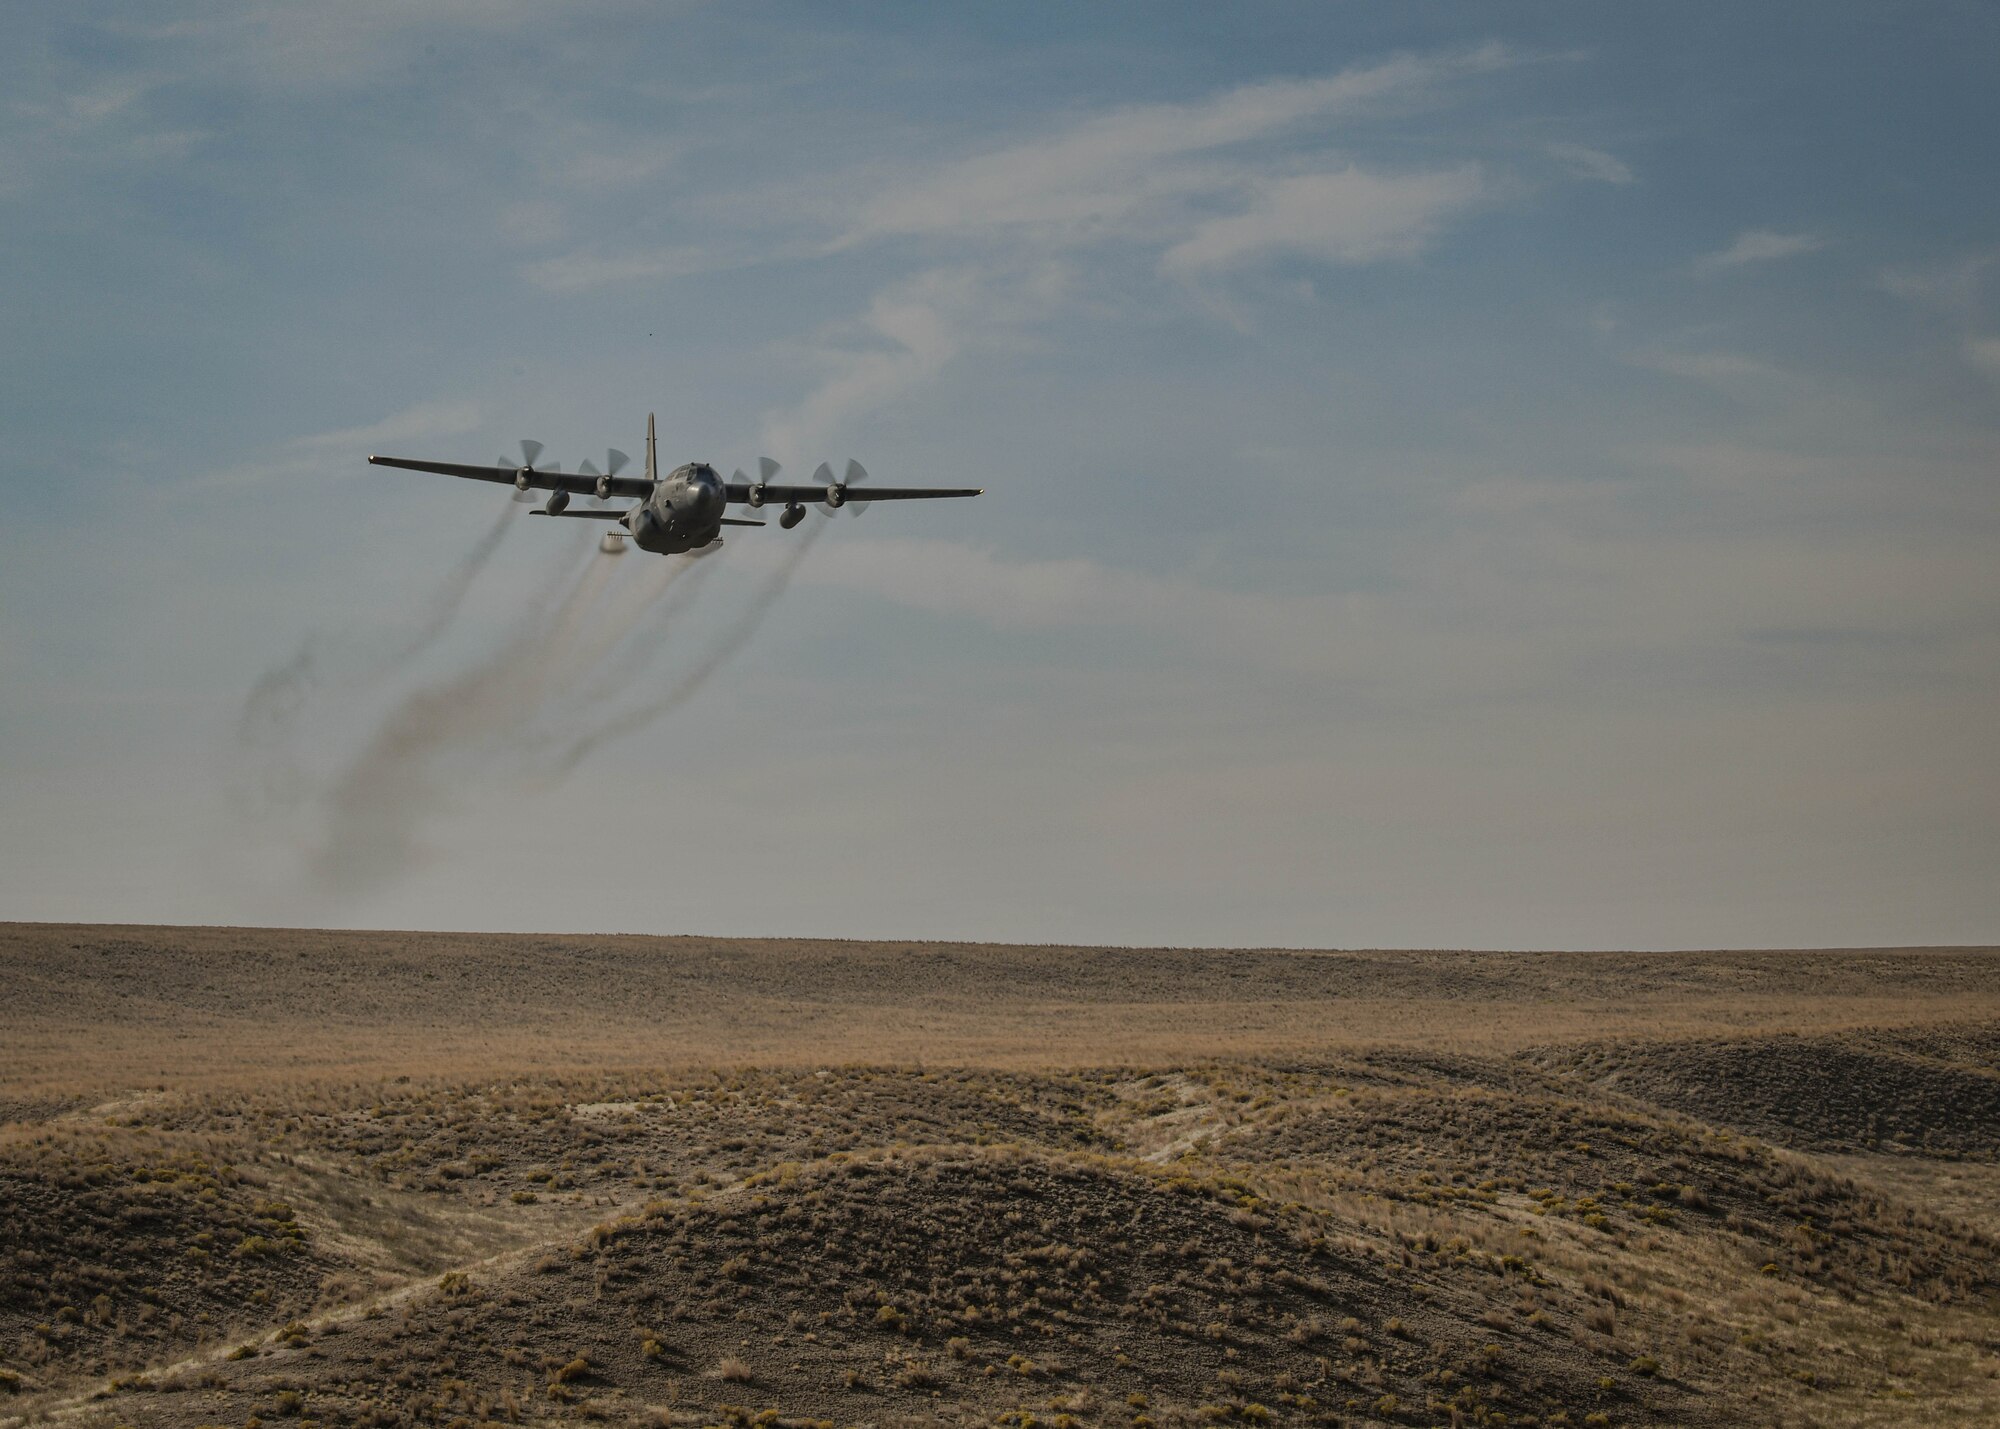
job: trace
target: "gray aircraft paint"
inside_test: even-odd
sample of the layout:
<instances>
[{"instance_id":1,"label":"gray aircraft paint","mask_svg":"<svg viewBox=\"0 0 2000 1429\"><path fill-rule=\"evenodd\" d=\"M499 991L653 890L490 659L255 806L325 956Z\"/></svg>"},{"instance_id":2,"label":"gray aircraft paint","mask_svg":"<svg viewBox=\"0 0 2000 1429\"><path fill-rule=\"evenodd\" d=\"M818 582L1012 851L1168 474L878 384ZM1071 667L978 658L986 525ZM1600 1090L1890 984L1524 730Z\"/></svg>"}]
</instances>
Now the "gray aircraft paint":
<instances>
[{"instance_id":1,"label":"gray aircraft paint","mask_svg":"<svg viewBox=\"0 0 2000 1429\"><path fill-rule=\"evenodd\" d=\"M768 523L753 517L729 517L727 508L734 503L759 511L772 506L780 508L776 525L785 530L797 528L807 504L820 504L826 511L891 502L971 497L983 494L980 488L909 488L860 485L867 473L850 460L847 479L835 479L830 467L822 463L810 485L726 481L705 461L679 465L662 478L658 472L655 416L647 419L645 475L563 473L556 467L539 467L541 443L524 441L521 466L480 465L369 455L370 464L512 485L519 492L550 491L546 504L531 514L554 518L615 521L640 549L657 554L693 554L719 547L723 525L762 526ZM637 498L637 505L621 509L572 508L570 498L580 493L607 500L614 496Z\"/></svg>"}]
</instances>

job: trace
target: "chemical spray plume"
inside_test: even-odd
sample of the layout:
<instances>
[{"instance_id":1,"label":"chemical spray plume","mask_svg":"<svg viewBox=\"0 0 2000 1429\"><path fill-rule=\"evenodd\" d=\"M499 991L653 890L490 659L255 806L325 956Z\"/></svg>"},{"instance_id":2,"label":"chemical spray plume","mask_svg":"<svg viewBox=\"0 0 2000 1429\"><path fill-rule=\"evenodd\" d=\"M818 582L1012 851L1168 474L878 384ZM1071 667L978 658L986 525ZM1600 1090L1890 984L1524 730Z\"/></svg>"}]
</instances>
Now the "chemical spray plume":
<instances>
[{"instance_id":1,"label":"chemical spray plume","mask_svg":"<svg viewBox=\"0 0 2000 1429\"><path fill-rule=\"evenodd\" d=\"M719 641L665 695L591 729L588 719L620 697L670 645L657 638L661 625L676 623L717 563L672 559L612 583L622 564L568 548L546 582L528 595L520 621L495 649L474 666L401 695L371 729L357 756L333 772L306 768L307 726L334 728L340 712L319 707L393 675L435 647L461 612L471 587L495 554L514 515L511 507L441 579L412 638L362 671L334 680L317 637L309 637L290 660L261 676L245 701L237 732L237 775L260 800L251 801L261 848L294 846L316 891L342 900L378 890L420 867L426 826L461 802L452 796L475 783L559 781L597 745L643 728L687 700L752 637L820 532L816 524L723 632ZM563 750L552 766L543 751Z\"/></svg>"},{"instance_id":2,"label":"chemical spray plume","mask_svg":"<svg viewBox=\"0 0 2000 1429\"><path fill-rule=\"evenodd\" d=\"M305 637L293 657L261 674L246 697L236 732L237 758L231 761L233 796L259 813L285 812L298 806L310 789L299 759L298 728L322 682L321 636L315 631ZM492 559L512 522L514 507L508 506L424 603L424 617L416 634L400 648L366 665L350 682L371 686L394 673L433 646L455 620L475 579Z\"/></svg>"},{"instance_id":3,"label":"chemical spray plume","mask_svg":"<svg viewBox=\"0 0 2000 1429\"><path fill-rule=\"evenodd\" d=\"M722 567L716 561L676 562L669 567L671 590L661 589L646 611L647 623L641 635L629 641L619 658L605 660L592 679L576 688L573 707L566 713L573 720L580 720L612 704L647 675L663 652L671 649L672 641L643 638L678 624L693 605L709 575Z\"/></svg>"},{"instance_id":4,"label":"chemical spray plume","mask_svg":"<svg viewBox=\"0 0 2000 1429\"><path fill-rule=\"evenodd\" d=\"M296 757L296 728L318 685L318 664L314 636L308 635L291 659L261 674L246 696L235 733L239 756L231 761L231 795L258 815L296 808L305 793L305 781Z\"/></svg>"},{"instance_id":5,"label":"chemical spray plume","mask_svg":"<svg viewBox=\"0 0 2000 1429\"><path fill-rule=\"evenodd\" d=\"M595 674L601 679L606 669L622 668L627 662L610 659L646 617L654 613L671 587L695 580L702 566L683 560L658 560L610 598L580 637L581 642L572 652L574 665L586 675Z\"/></svg>"},{"instance_id":6,"label":"chemical spray plume","mask_svg":"<svg viewBox=\"0 0 2000 1429\"><path fill-rule=\"evenodd\" d=\"M692 698L706 682L753 638L773 605L792 581L796 570L826 524L822 522L791 550L766 585L750 599L713 647L663 695L610 719L595 730L576 740L553 765L553 776L559 780L598 747L641 730Z\"/></svg>"},{"instance_id":7,"label":"chemical spray plume","mask_svg":"<svg viewBox=\"0 0 2000 1429\"><path fill-rule=\"evenodd\" d=\"M332 781L325 793L326 830L312 868L322 884L335 893L363 892L409 870L418 855L416 832L449 794L453 775L472 776L478 755L500 749L530 725L552 685L573 669L564 652L601 596L613 563L593 557L557 601L536 601L539 612L483 662L453 678L410 693L389 712L358 759Z\"/></svg>"},{"instance_id":8,"label":"chemical spray plume","mask_svg":"<svg viewBox=\"0 0 2000 1429\"><path fill-rule=\"evenodd\" d=\"M502 508L497 519L461 561L445 577L426 604L423 619L415 635L401 648L385 658L369 672L371 678L378 679L406 665L433 645L451 625L476 579L495 554L514 521L517 508L510 504Z\"/></svg>"}]
</instances>

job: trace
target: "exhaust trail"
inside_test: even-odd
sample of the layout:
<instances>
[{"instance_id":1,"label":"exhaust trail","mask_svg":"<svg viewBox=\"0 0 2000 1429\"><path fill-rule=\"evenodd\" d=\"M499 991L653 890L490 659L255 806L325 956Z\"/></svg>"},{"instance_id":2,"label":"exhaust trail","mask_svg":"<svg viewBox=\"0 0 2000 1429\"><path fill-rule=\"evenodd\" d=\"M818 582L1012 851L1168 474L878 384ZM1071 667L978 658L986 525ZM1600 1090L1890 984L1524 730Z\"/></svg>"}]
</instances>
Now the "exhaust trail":
<instances>
[{"instance_id":1,"label":"exhaust trail","mask_svg":"<svg viewBox=\"0 0 2000 1429\"><path fill-rule=\"evenodd\" d=\"M291 659L269 669L254 682L244 701L236 731L237 760L232 763L233 798L256 806L260 812L284 812L297 808L310 791L299 757L299 729L323 683L320 634L308 633ZM417 633L399 649L374 661L351 679L363 684L375 684L407 665L437 642L459 613L474 582L495 555L513 521L514 509L509 505L425 601L425 615Z\"/></svg>"},{"instance_id":2,"label":"exhaust trail","mask_svg":"<svg viewBox=\"0 0 2000 1429\"><path fill-rule=\"evenodd\" d=\"M715 645L662 695L609 720L572 743L552 767L552 778L561 779L599 746L640 731L690 699L753 638L774 604L789 586L799 566L826 525L822 522L788 553L776 573L731 622Z\"/></svg>"},{"instance_id":3,"label":"exhaust trail","mask_svg":"<svg viewBox=\"0 0 2000 1429\"><path fill-rule=\"evenodd\" d=\"M417 633L401 648L381 660L370 672L368 678L379 679L405 666L437 641L449 627L459 612L475 580L496 553L515 519L517 508L509 504L462 560L449 572L426 604L426 612Z\"/></svg>"},{"instance_id":4,"label":"exhaust trail","mask_svg":"<svg viewBox=\"0 0 2000 1429\"><path fill-rule=\"evenodd\" d=\"M409 870L420 854L418 835L423 823L449 800L455 779L472 779L479 755L499 751L532 724L552 684L573 667L564 654L600 600L613 566L594 556L555 604L507 639L493 654L460 675L409 693L383 718L362 754L324 790L325 829L310 870L325 888L344 894L366 892Z\"/></svg>"},{"instance_id":5,"label":"exhaust trail","mask_svg":"<svg viewBox=\"0 0 2000 1429\"><path fill-rule=\"evenodd\" d=\"M705 580L719 566L713 561L677 564L671 568L677 574L644 610L648 623L646 630L628 640L624 657L607 660L589 683L578 688L571 715L581 717L616 701L648 673L668 644L665 640L641 644L641 634L651 635L655 626L663 628L677 624L699 596Z\"/></svg>"},{"instance_id":6,"label":"exhaust trail","mask_svg":"<svg viewBox=\"0 0 2000 1429\"><path fill-rule=\"evenodd\" d=\"M719 563L678 559L640 567L599 555L594 539L565 547L542 583L519 599L515 623L486 654L454 672L397 690L398 678L437 648L463 614L472 588L494 559L517 513L510 506L438 580L408 638L371 662L338 661L319 631L253 683L238 717L228 781L253 847L235 865L265 860L271 874L301 892L341 902L372 894L422 870L428 833L482 787L543 787L560 783L594 748L645 728L694 696L757 632L826 525L818 522L723 624L712 646L659 697L612 714L661 658L674 654L679 640L670 638ZM386 692L389 707L369 719L356 717ZM344 761L329 766L324 756L337 742L349 750Z\"/></svg>"},{"instance_id":7,"label":"exhaust trail","mask_svg":"<svg viewBox=\"0 0 2000 1429\"><path fill-rule=\"evenodd\" d=\"M259 813L280 812L298 807L308 789L296 757L296 730L319 686L317 637L309 634L291 659L261 674L246 696L236 729L237 759L230 764L232 797L253 807Z\"/></svg>"},{"instance_id":8,"label":"exhaust trail","mask_svg":"<svg viewBox=\"0 0 2000 1429\"><path fill-rule=\"evenodd\" d=\"M574 664L585 673L598 670L657 608L672 587L695 580L700 567L687 561L666 560L644 570L625 589L617 593L591 625L581 646L574 653Z\"/></svg>"}]
</instances>

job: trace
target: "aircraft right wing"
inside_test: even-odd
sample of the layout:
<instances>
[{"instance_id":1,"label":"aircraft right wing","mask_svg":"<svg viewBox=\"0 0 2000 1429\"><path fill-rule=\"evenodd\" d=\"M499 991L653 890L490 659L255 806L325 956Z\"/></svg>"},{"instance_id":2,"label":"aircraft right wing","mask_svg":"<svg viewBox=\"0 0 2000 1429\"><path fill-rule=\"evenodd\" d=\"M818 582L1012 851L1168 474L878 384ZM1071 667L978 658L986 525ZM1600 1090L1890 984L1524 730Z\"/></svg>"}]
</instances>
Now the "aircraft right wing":
<instances>
[{"instance_id":1,"label":"aircraft right wing","mask_svg":"<svg viewBox=\"0 0 2000 1429\"><path fill-rule=\"evenodd\" d=\"M856 485L842 488L845 503L860 503L891 500L908 500L970 497L982 494L984 489L915 488L890 488ZM828 489L826 485L786 485L764 484L759 497L764 505L809 504L826 501ZM727 498L730 503L749 504L750 483L727 483Z\"/></svg>"}]
</instances>

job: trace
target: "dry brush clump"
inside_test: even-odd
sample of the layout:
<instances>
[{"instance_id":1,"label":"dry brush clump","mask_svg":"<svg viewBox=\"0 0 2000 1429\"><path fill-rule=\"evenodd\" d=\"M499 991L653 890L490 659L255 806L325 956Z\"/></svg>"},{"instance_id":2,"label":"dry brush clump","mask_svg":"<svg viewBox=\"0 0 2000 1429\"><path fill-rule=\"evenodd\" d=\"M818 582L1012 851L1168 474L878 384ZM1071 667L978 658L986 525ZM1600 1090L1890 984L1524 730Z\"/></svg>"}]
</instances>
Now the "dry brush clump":
<instances>
[{"instance_id":1,"label":"dry brush clump","mask_svg":"<svg viewBox=\"0 0 2000 1429\"><path fill-rule=\"evenodd\" d=\"M1666 1042L1599 1043L1544 1051L1534 1058L1538 1065L1682 1112L1804 1150L1863 1151L1985 1161L2000 1161L2000 1030L1989 1024L1971 1024L1928 1031L1687 1039Z\"/></svg>"},{"instance_id":2,"label":"dry brush clump","mask_svg":"<svg viewBox=\"0 0 2000 1429\"><path fill-rule=\"evenodd\" d=\"M60 1372L104 1373L174 1347L198 1345L244 1324L303 1308L317 1299L333 1266L315 1248L293 1205L270 1190L269 1169L254 1150L213 1137L57 1123L7 1127L0 1140L0 1360L17 1374L38 1381Z\"/></svg>"},{"instance_id":3,"label":"dry brush clump","mask_svg":"<svg viewBox=\"0 0 2000 1429\"><path fill-rule=\"evenodd\" d=\"M311 1384L312 1417L326 1424L500 1420L509 1395L539 1417L624 1420L663 1403L686 1401L712 1423L731 1406L793 1419L882 1419L947 1402L981 1415L1084 1422L1137 1395L1150 1425L1294 1419L1332 1424L1375 1413L1390 1398L1416 1417L1581 1414L1612 1405L1625 1417L1687 1402L1681 1389L1627 1372L1628 1351L1607 1355L1525 1319L1497 1327L1477 1324L1470 1308L1492 1293L1526 1294L1529 1280L1491 1256L1455 1268L1456 1285L1404 1274L1394 1257L1323 1234L1324 1218L1258 1202L1242 1185L1087 1155L962 1146L831 1158L716 1197L658 1202L569 1243L543 1268L506 1268L434 1285L389 1312L279 1344L172 1394L144 1387L149 1417L172 1405L238 1423L279 1385Z\"/></svg>"},{"instance_id":4,"label":"dry brush clump","mask_svg":"<svg viewBox=\"0 0 2000 1429\"><path fill-rule=\"evenodd\" d=\"M183 1098L134 1114L134 1121L168 1130L218 1130L310 1158L395 1189L490 1203L504 1198L528 1205L552 1197L578 1203L685 1190L695 1183L733 1180L781 1160L804 1160L894 1142L1014 1142L1076 1147L1106 1144L1095 1117L1105 1095L1088 1079L867 1067L791 1072L745 1069L477 1083L404 1078L385 1084L293 1086Z\"/></svg>"},{"instance_id":5,"label":"dry brush clump","mask_svg":"<svg viewBox=\"0 0 2000 1429\"><path fill-rule=\"evenodd\" d=\"M1898 1202L1806 1159L1682 1117L1607 1109L1570 1098L1457 1088L1363 1090L1235 1137L1221 1150L1243 1163L1273 1162L1292 1168L1328 1167L1340 1181L1386 1199L1423 1205L1506 1208L1573 1221L1614 1238L1654 1234L1723 1236L1739 1243L1742 1259L1778 1274L1815 1279L1851 1296L1890 1287L1937 1300L1964 1299L2000 1289L2000 1246L1984 1234Z\"/></svg>"}]
</instances>

